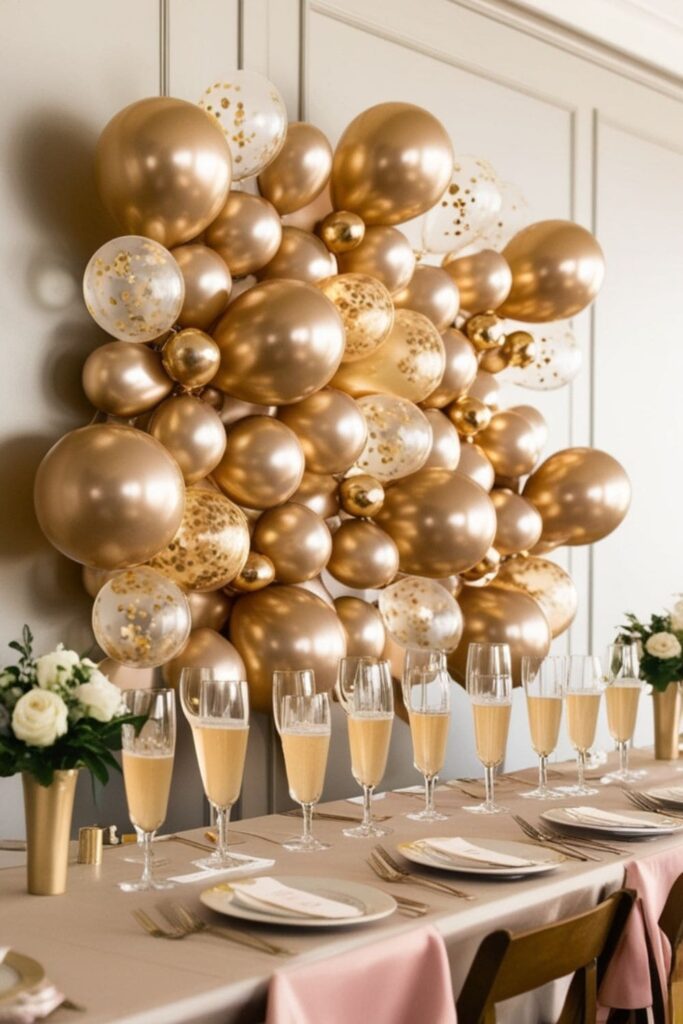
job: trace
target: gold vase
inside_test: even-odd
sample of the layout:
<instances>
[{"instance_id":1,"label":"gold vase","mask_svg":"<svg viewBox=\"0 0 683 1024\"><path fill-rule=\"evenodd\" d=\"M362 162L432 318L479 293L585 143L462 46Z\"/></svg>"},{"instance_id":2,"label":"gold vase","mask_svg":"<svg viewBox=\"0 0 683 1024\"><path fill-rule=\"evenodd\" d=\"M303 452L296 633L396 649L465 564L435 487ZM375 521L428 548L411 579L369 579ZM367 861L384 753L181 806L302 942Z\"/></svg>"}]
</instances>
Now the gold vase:
<instances>
[{"instance_id":1,"label":"gold vase","mask_svg":"<svg viewBox=\"0 0 683 1024\"><path fill-rule=\"evenodd\" d=\"M26 824L27 850L27 873L28 893L38 895L56 895L65 893L66 885L72 815L76 785L79 769L55 770L53 781L49 786L41 786L32 774L22 773Z\"/></svg>"},{"instance_id":2,"label":"gold vase","mask_svg":"<svg viewBox=\"0 0 683 1024\"><path fill-rule=\"evenodd\" d=\"M654 690L652 695L654 712L655 758L669 761L678 759L679 753L679 724L681 712L681 694L680 683L672 682L662 691Z\"/></svg>"}]
</instances>

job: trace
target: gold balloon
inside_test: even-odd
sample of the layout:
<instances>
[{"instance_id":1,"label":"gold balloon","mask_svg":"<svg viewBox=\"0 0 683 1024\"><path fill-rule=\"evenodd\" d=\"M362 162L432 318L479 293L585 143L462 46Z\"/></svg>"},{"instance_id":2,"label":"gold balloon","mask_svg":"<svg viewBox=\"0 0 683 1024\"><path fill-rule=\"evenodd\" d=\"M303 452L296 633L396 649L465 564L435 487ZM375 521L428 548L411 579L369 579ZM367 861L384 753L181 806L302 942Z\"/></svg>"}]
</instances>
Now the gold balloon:
<instances>
[{"instance_id":1,"label":"gold balloon","mask_svg":"<svg viewBox=\"0 0 683 1024\"><path fill-rule=\"evenodd\" d=\"M215 379L216 386L240 400L267 405L280 405L302 400L329 382L340 363L344 349L344 329L340 315L332 303L316 288L306 283L288 280L273 280L257 284L231 304L216 328L214 336L221 350L221 364Z\"/></svg>"},{"instance_id":2,"label":"gold balloon","mask_svg":"<svg viewBox=\"0 0 683 1024\"><path fill-rule=\"evenodd\" d=\"M344 596L334 600L334 607L346 633L347 641L347 655L351 657L367 657L382 658L386 637L386 631L380 614L375 606L359 598Z\"/></svg>"},{"instance_id":3,"label":"gold balloon","mask_svg":"<svg viewBox=\"0 0 683 1024\"><path fill-rule=\"evenodd\" d=\"M456 255L444 257L442 266L457 286L460 293L460 307L471 315L496 309L506 299L512 284L512 274L508 263L501 254L491 249L485 249L473 254L465 256Z\"/></svg>"},{"instance_id":4,"label":"gold balloon","mask_svg":"<svg viewBox=\"0 0 683 1024\"><path fill-rule=\"evenodd\" d=\"M380 226L366 228L363 240L351 250L340 254L338 260L339 274L355 273L368 275L377 279L392 293L400 290L408 284L415 270L416 258L410 242L403 233L395 228Z\"/></svg>"},{"instance_id":5,"label":"gold balloon","mask_svg":"<svg viewBox=\"0 0 683 1024\"><path fill-rule=\"evenodd\" d=\"M504 346L481 353L479 362L480 370L494 375L500 373L510 365L509 355Z\"/></svg>"},{"instance_id":6,"label":"gold balloon","mask_svg":"<svg viewBox=\"0 0 683 1024\"><path fill-rule=\"evenodd\" d=\"M394 295L394 303L397 308L407 308L420 313L429 318L440 333L452 325L459 310L460 298L457 286L448 274L440 268L427 265L417 265L409 284Z\"/></svg>"},{"instance_id":7,"label":"gold balloon","mask_svg":"<svg viewBox=\"0 0 683 1024\"><path fill-rule=\"evenodd\" d=\"M441 380L436 387L421 403L425 408L442 408L466 393L477 375L478 362L476 353L471 343L462 332L454 328L449 328L441 334L445 352L445 368Z\"/></svg>"},{"instance_id":8,"label":"gold balloon","mask_svg":"<svg viewBox=\"0 0 683 1024\"><path fill-rule=\"evenodd\" d=\"M221 630L228 620L232 604L231 598L221 590L204 592L194 591L186 592L190 611L192 631L202 628L209 628L217 631Z\"/></svg>"},{"instance_id":9,"label":"gold balloon","mask_svg":"<svg viewBox=\"0 0 683 1024\"><path fill-rule=\"evenodd\" d=\"M352 362L370 354L385 341L394 324L394 307L390 293L379 280L364 274L340 274L319 282L319 287L339 311L343 321L346 335L346 344L342 362Z\"/></svg>"},{"instance_id":10,"label":"gold balloon","mask_svg":"<svg viewBox=\"0 0 683 1024\"><path fill-rule=\"evenodd\" d=\"M387 492L384 504L377 516L377 522L394 538L399 550L401 571L409 574L440 578L461 572L476 564L492 544L496 528L494 507L487 493L469 478L457 472L431 468L421 470L409 477L397 481Z\"/></svg>"},{"instance_id":11,"label":"gold balloon","mask_svg":"<svg viewBox=\"0 0 683 1024\"><path fill-rule=\"evenodd\" d=\"M431 321L420 313L405 309L398 309L395 315L394 324L387 338L375 351L361 359L342 364L332 381L333 385L357 398L365 395L388 394L418 402L426 398L439 383L444 373L445 361L445 350L441 337Z\"/></svg>"},{"instance_id":12,"label":"gold balloon","mask_svg":"<svg viewBox=\"0 0 683 1024\"><path fill-rule=\"evenodd\" d=\"M267 416L251 416L236 422L228 429L225 454L213 473L215 481L227 496L241 505L256 509L266 509L288 500L300 486L305 466L303 449L295 433L286 424Z\"/></svg>"},{"instance_id":13,"label":"gold balloon","mask_svg":"<svg viewBox=\"0 0 683 1024\"><path fill-rule=\"evenodd\" d=\"M332 553L326 569L339 582L354 589L380 588L393 581L399 566L399 556L396 544L390 536L371 521L353 518L342 522L332 539Z\"/></svg>"},{"instance_id":14,"label":"gold balloon","mask_svg":"<svg viewBox=\"0 0 683 1024\"><path fill-rule=\"evenodd\" d=\"M495 506L497 518L497 527L494 546L502 556L515 555L531 549L540 540L542 529L542 519L535 507L523 497L508 489L496 489L491 492L491 498Z\"/></svg>"},{"instance_id":15,"label":"gold balloon","mask_svg":"<svg viewBox=\"0 0 683 1024\"><path fill-rule=\"evenodd\" d=\"M240 509L220 493L195 486L187 490L185 512L180 527L171 543L149 562L150 566L169 577L187 590L212 591L224 586L234 578L245 563L249 550L249 532L245 515Z\"/></svg>"},{"instance_id":16,"label":"gold balloon","mask_svg":"<svg viewBox=\"0 0 683 1024\"><path fill-rule=\"evenodd\" d=\"M328 214L316 227L316 232L330 251L337 255L347 252L357 247L363 240L365 233L365 224L359 216L349 211L337 211Z\"/></svg>"},{"instance_id":17,"label":"gold balloon","mask_svg":"<svg viewBox=\"0 0 683 1024\"><path fill-rule=\"evenodd\" d=\"M460 435L464 437L473 437L485 429L491 421L492 413L488 406L478 399L472 397L468 394L459 398L452 404L447 407L446 414Z\"/></svg>"},{"instance_id":18,"label":"gold balloon","mask_svg":"<svg viewBox=\"0 0 683 1024\"><path fill-rule=\"evenodd\" d=\"M448 658L449 670L456 680L464 684L468 648L471 643L508 643L511 652L513 685L521 685L521 660L524 655L545 657L550 650L551 636L548 621L538 604L525 594L504 589L498 586L497 580L493 585L481 588L466 586L458 599L464 618L464 632L458 647Z\"/></svg>"},{"instance_id":19,"label":"gold balloon","mask_svg":"<svg viewBox=\"0 0 683 1024\"><path fill-rule=\"evenodd\" d=\"M467 392L468 397L475 398L482 402L494 411L500 406L500 393L501 387L494 375L481 368L477 373L475 378Z\"/></svg>"},{"instance_id":20,"label":"gold balloon","mask_svg":"<svg viewBox=\"0 0 683 1024\"><path fill-rule=\"evenodd\" d=\"M133 668L122 664L111 658L105 658L97 664L99 671L106 676L108 680L122 690L133 689L152 689L154 685L154 668Z\"/></svg>"},{"instance_id":21,"label":"gold balloon","mask_svg":"<svg viewBox=\"0 0 683 1024\"><path fill-rule=\"evenodd\" d=\"M478 443L493 466L497 477L514 478L530 473L539 458L538 436L531 424L520 414L507 410L495 413L488 426L477 437Z\"/></svg>"},{"instance_id":22,"label":"gold balloon","mask_svg":"<svg viewBox=\"0 0 683 1024\"><path fill-rule=\"evenodd\" d=\"M168 449L178 463L186 483L192 484L209 475L221 460L226 446L225 428L217 412L200 399L190 395L181 395L167 399L156 410L149 424L149 433Z\"/></svg>"},{"instance_id":23,"label":"gold balloon","mask_svg":"<svg viewBox=\"0 0 683 1024\"><path fill-rule=\"evenodd\" d=\"M332 207L330 195L330 186L328 182L316 199L299 210L292 213L283 215L281 219L284 226L292 226L308 231L317 231L317 227L332 211Z\"/></svg>"},{"instance_id":24,"label":"gold balloon","mask_svg":"<svg viewBox=\"0 0 683 1024\"><path fill-rule=\"evenodd\" d=\"M97 569L87 566L83 566L82 571L82 580L84 588L90 597L95 598L102 587L108 581L115 575L117 570L111 571Z\"/></svg>"},{"instance_id":25,"label":"gold balloon","mask_svg":"<svg viewBox=\"0 0 683 1024\"><path fill-rule=\"evenodd\" d=\"M501 555L494 547L490 547L482 559L471 568L461 573L460 578L467 584L471 586L487 586L497 577L501 563Z\"/></svg>"},{"instance_id":26,"label":"gold balloon","mask_svg":"<svg viewBox=\"0 0 683 1024\"><path fill-rule=\"evenodd\" d=\"M345 393L331 388L327 388L317 392L300 402L281 407L277 417L296 434L303 449L308 470L315 473L341 474L347 471L355 462L365 447L368 431L366 420L355 401Z\"/></svg>"},{"instance_id":27,"label":"gold balloon","mask_svg":"<svg viewBox=\"0 0 683 1024\"><path fill-rule=\"evenodd\" d=\"M275 567L270 558L258 552L251 551L242 569L230 584L231 588L242 593L250 593L263 589L271 584L275 579Z\"/></svg>"},{"instance_id":28,"label":"gold balloon","mask_svg":"<svg viewBox=\"0 0 683 1024\"><path fill-rule=\"evenodd\" d=\"M236 680L246 680L246 668L239 653L233 645L212 628L201 627L192 631L185 646L178 656L163 666L163 677L166 685L176 689L179 685L182 668L202 668L213 669L217 677Z\"/></svg>"},{"instance_id":29,"label":"gold balloon","mask_svg":"<svg viewBox=\"0 0 683 1024\"><path fill-rule=\"evenodd\" d=\"M303 582L317 576L327 564L332 548L332 539L328 528L323 519L306 506L291 502L264 512L258 520L253 533L252 542L254 549L267 556L273 564L278 582L287 584Z\"/></svg>"},{"instance_id":30,"label":"gold balloon","mask_svg":"<svg viewBox=\"0 0 683 1024\"><path fill-rule=\"evenodd\" d=\"M475 443L467 443L461 445L459 462L457 468L458 473L470 478L486 491L491 491L494 484L495 472L490 462L480 447Z\"/></svg>"},{"instance_id":31,"label":"gold balloon","mask_svg":"<svg viewBox=\"0 0 683 1024\"><path fill-rule=\"evenodd\" d=\"M83 367L82 380L85 393L94 407L113 416L134 417L152 408L169 394L172 388L172 382L164 371L159 353L135 342L114 341L98 347L88 356Z\"/></svg>"},{"instance_id":32,"label":"gold balloon","mask_svg":"<svg viewBox=\"0 0 683 1024\"><path fill-rule=\"evenodd\" d=\"M227 142L220 131L195 104L167 97L153 97L135 102L121 110L108 122L97 143L95 159L98 188L105 205L114 218L128 233L144 235L168 247L176 246L198 236L217 215L225 201L231 182L231 157Z\"/></svg>"},{"instance_id":33,"label":"gold balloon","mask_svg":"<svg viewBox=\"0 0 683 1024\"><path fill-rule=\"evenodd\" d=\"M327 249L319 238L310 232L294 227L283 227L282 232L282 241L275 255L258 273L259 279L281 279L296 280L314 284L337 273L337 260Z\"/></svg>"},{"instance_id":34,"label":"gold balloon","mask_svg":"<svg viewBox=\"0 0 683 1024\"><path fill-rule=\"evenodd\" d=\"M526 322L538 323L568 318L577 314L593 301L603 283L605 267L602 250L593 235L581 226L566 220L548 220L532 224L519 231L508 243L503 252L512 272L512 287L506 301L498 308L501 315Z\"/></svg>"},{"instance_id":35,"label":"gold balloon","mask_svg":"<svg viewBox=\"0 0 683 1024\"><path fill-rule=\"evenodd\" d=\"M540 451L544 446L548 438L548 427L545 419L538 409L529 405L511 406L509 411L515 412L522 416L530 423L534 430L537 445Z\"/></svg>"},{"instance_id":36,"label":"gold balloon","mask_svg":"<svg viewBox=\"0 0 683 1024\"><path fill-rule=\"evenodd\" d=\"M503 351L507 359L507 365L523 368L532 364L536 357L536 341L531 333L524 331L515 331L506 335Z\"/></svg>"},{"instance_id":37,"label":"gold balloon","mask_svg":"<svg viewBox=\"0 0 683 1024\"><path fill-rule=\"evenodd\" d=\"M220 351L214 340L200 329L188 328L171 336L165 344L162 351L163 366L169 376L186 388L194 389L203 387L213 379L218 369L220 361ZM203 401L207 401L203 394Z\"/></svg>"},{"instance_id":38,"label":"gold balloon","mask_svg":"<svg viewBox=\"0 0 683 1024\"><path fill-rule=\"evenodd\" d=\"M441 468L455 471L459 463L461 446L457 430L451 421L439 409L426 409L425 414L432 428L433 441L431 452L424 464L424 468Z\"/></svg>"},{"instance_id":39,"label":"gold balloon","mask_svg":"<svg viewBox=\"0 0 683 1024\"><path fill-rule=\"evenodd\" d=\"M177 321L182 327L207 330L225 310L228 304L232 287L232 278L227 265L218 253L203 244L188 244L170 250L181 271L185 287L185 298Z\"/></svg>"},{"instance_id":40,"label":"gold balloon","mask_svg":"<svg viewBox=\"0 0 683 1024\"><path fill-rule=\"evenodd\" d=\"M280 214L292 213L311 203L323 190L329 178L332 165L332 147L323 132L314 125L303 122L289 122L284 143L277 156L258 176L259 193L269 200Z\"/></svg>"},{"instance_id":41,"label":"gold balloon","mask_svg":"<svg viewBox=\"0 0 683 1024\"><path fill-rule=\"evenodd\" d=\"M244 418L254 416L265 416L274 417L277 412L277 407L273 405L271 406L260 405L242 401L236 398L225 395L221 412L221 418L225 425L228 426Z\"/></svg>"},{"instance_id":42,"label":"gold balloon","mask_svg":"<svg viewBox=\"0 0 683 1024\"><path fill-rule=\"evenodd\" d=\"M493 311L474 315L465 322L465 333L478 352L488 352L502 347L505 340L504 323Z\"/></svg>"},{"instance_id":43,"label":"gold balloon","mask_svg":"<svg viewBox=\"0 0 683 1024\"><path fill-rule=\"evenodd\" d=\"M220 414L222 414L225 396L218 389L211 387L204 387L201 392L201 399L213 408Z\"/></svg>"},{"instance_id":44,"label":"gold balloon","mask_svg":"<svg viewBox=\"0 0 683 1024\"><path fill-rule=\"evenodd\" d=\"M140 564L158 553L172 540L182 520L184 504L184 483L179 467L168 451L155 439L139 430L119 424L107 423L87 426L67 433L46 454L37 471L34 490L35 510L41 528L52 545L68 557L95 568L114 569Z\"/></svg>"},{"instance_id":45,"label":"gold balloon","mask_svg":"<svg viewBox=\"0 0 683 1024\"><path fill-rule=\"evenodd\" d=\"M216 251L227 265L232 276L239 277L253 273L266 265L278 251L282 238L282 225L276 209L265 199L246 192L232 191L216 217L206 230L205 236L206 244Z\"/></svg>"},{"instance_id":46,"label":"gold balloon","mask_svg":"<svg viewBox=\"0 0 683 1024\"><path fill-rule=\"evenodd\" d=\"M317 692L329 691L335 685L338 662L346 653L346 633L334 610L325 601L301 587L291 586L271 586L258 593L247 595L238 600L231 617L230 637L246 662L250 691L250 702L252 710L270 713L272 709L272 676L275 669L310 669L314 672Z\"/></svg>"},{"instance_id":47,"label":"gold balloon","mask_svg":"<svg viewBox=\"0 0 683 1024\"><path fill-rule=\"evenodd\" d=\"M536 601L548 619L552 638L558 637L568 629L575 617L578 607L578 594L571 576L558 564L543 558L526 556L513 558L505 562L499 571L497 582L498 586L525 593Z\"/></svg>"},{"instance_id":48,"label":"gold balloon","mask_svg":"<svg viewBox=\"0 0 683 1024\"><path fill-rule=\"evenodd\" d=\"M382 506L385 495L384 488L378 479L366 474L359 474L350 477L342 482L339 486L339 493L341 506L348 515L365 518L373 518Z\"/></svg>"},{"instance_id":49,"label":"gold balloon","mask_svg":"<svg viewBox=\"0 0 683 1024\"><path fill-rule=\"evenodd\" d=\"M324 519L329 519L338 515L339 511L338 482L333 476L309 472L304 472L300 486L291 497L291 501L305 506Z\"/></svg>"},{"instance_id":50,"label":"gold balloon","mask_svg":"<svg viewBox=\"0 0 683 1024\"><path fill-rule=\"evenodd\" d=\"M377 104L356 116L342 134L335 151L331 178L333 206L337 209L350 210L360 215L366 224L392 225L418 216L434 205L449 184L453 169L453 153L450 140L444 126L428 111L409 103L391 102Z\"/></svg>"},{"instance_id":51,"label":"gold balloon","mask_svg":"<svg viewBox=\"0 0 683 1024\"><path fill-rule=\"evenodd\" d=\"M524 489L524 496L534 504L543 518L542 541L573 546L593 543L607 536L622 522L630 506L631 490L628 476L618 461L606 453L596 449L581 447L564 449L551 455L528 480Z\"/></svg>"}]
</instances>

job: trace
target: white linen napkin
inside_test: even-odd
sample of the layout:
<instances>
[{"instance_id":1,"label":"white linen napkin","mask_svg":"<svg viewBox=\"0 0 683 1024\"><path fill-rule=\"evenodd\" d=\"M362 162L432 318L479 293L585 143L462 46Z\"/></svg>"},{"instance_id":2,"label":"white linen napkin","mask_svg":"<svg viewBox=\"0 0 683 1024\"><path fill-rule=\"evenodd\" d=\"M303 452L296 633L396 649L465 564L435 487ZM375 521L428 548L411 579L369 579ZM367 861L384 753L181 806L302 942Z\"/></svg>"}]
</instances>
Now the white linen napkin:
<instances>
[{"instance_id":1,"label":"white linen napkin","mask_svg":"<svg viewBox=\"0 0 683 1024\"><path fill-rule=\"evenodd\" d=\"M663 798L678 802L683 802L683 787L672 786L664 789L657 790L657 798ZM650 793L645 795L651 795Z\"/></svg>"},{"instance_id":2,"label":"white linen napkin","mask_svg":"<svg viewBox=\"0 0 683 1024\"><path fill-rule=\"evenodd\" d=\"M513 868L531 866L540 862L511 855L484 848L472 843L461 837L442 839L425 839L416 844L440 855L452 858L463 859L484 864Z\"/></svg>"},{"instance_id":3,"label":"white linen napkin","mask_svg":"<svg viewBox=\"0 0 683 1024\"><path fill-rule=\"evenodd\" d=\"M45 979L31 989L19 993L9 1002L0 1004L0 1024L30 1024L45 1017L53 1011L64 1002L65 996L47 979ZM9 951L9 947L0 947L0 971L9 970L8 966L3 968L4 958Z\"/></svg>"},{"instance_id":4,"label":"white linen napkin","mask_svg":"<svg viewBox=\"0 0 683 1024\"><path fill-rule=\"evenodd\" d=\"M664 817L657 822L648 822L634 816L612 812L588 806L565 808L566 814L575 821L590 824L596 824L622 826L646 830L660 828L665 822Z\"/></svg>"},{"instance_id":5,"label":"white linen napkin","mask_svg":"<svg viewBox=\"0 0 683 1024\"><path fill-rule=\"evenodd\" d=\"M247 877L260 871L272 868L276 860L265 858L257 858L244 855L231 853L230 855L235 861L242 862L232 867L204 869L191 873L170 877L169 881L184 884L190 884L203 881L216 876L227 876L233 878Z\"/></svg>"},{"instance_id":6,"label":"white linen napkin","mask_svg":"<svg viewBox=\"0 0 683 1024\"><path fill-rule=\"evenodd\" d=\"M327 898L316 893L312 893L288 886L269 876L263 876L244 883L231 883L232 890L239 896L244 895L249 902L255 901L263 905L264 909L271 906L280 910L286 910L305 917L337 919L345 919L363 916L363 911L357 907Z\"/></svg>"}]
</instances>

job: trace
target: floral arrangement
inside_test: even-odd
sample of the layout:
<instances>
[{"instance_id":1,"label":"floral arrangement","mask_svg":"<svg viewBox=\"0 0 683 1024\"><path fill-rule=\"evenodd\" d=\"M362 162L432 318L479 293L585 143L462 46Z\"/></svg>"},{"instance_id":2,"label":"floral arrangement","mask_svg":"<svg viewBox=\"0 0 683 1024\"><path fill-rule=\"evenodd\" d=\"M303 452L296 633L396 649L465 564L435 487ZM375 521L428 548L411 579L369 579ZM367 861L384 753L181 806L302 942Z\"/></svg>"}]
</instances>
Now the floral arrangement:
<instances>
[{"instance_id":1,"label":"floral arrangement","mask_svg":"<svg viewBox=\"0 0 683 1024\"><path fill-rule=\"evenodd\" d=\"M93 661L59 645L56 650L38 657L33 655L33 637L28 626L24 626L22 642L14 641L8 645L19 653L18 663L0 671L0 777L22 772L31 774L43 785L51 784L54 771L85 767L103 784L109 780L109 768L121 770L112 752L121 748L121 724L138 721L126 712L120 690L101 672Z\"/></svg>"},{"instance_id":2,"label":"floral arrangement","mask_svg":"<svg viewBox=\"0 0 683 1024\"><path fill-rule=\"evenodd\" d=\"M641 646L640 669L641 676L656 689L662 691L672 682L683 680L683 599L676 602L672 611L662 614L653 614L648 623L642 623L632 612L626 615L627 625L620 627L619 639L623 641L639 641Z\"/></svg>"}]
</instances>

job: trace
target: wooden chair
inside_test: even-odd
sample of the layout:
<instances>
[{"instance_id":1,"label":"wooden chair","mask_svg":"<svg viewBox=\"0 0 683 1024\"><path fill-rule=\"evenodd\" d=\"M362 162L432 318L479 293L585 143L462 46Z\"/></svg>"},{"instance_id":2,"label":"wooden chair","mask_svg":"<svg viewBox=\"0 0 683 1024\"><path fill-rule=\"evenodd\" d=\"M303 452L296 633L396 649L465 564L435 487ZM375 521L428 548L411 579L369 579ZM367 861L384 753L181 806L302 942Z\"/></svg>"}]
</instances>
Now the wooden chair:
<instances>
[{"instance_id":1,"label":"wooden chair","mask_svg":"<svg viewBox=\"0 0 683 1024\"><path fill-rule=\"evenodd\" d=\"M598 984L614 950L635 898L631 891L620 889L592 910L552 925L515 935L503 930L492 932L481 942L457 1002L457 1016L459 1024L496 1024L496 1003L533 990L552 981L574 974L557 1024L592 1024L596 1018Z\"/></svg>"},{"instance_id":2,"label":"wooden chair","mask_svg":"<svg viewBox=\"0 0 683 1024\"><path fill-rule=\"evenodd\" d=\"M674 881L659 919L659 925L671 944L672 954L672 963L668 995L671 1024L683 1024L683 873Z\"/></svg>"}]
</instances>

